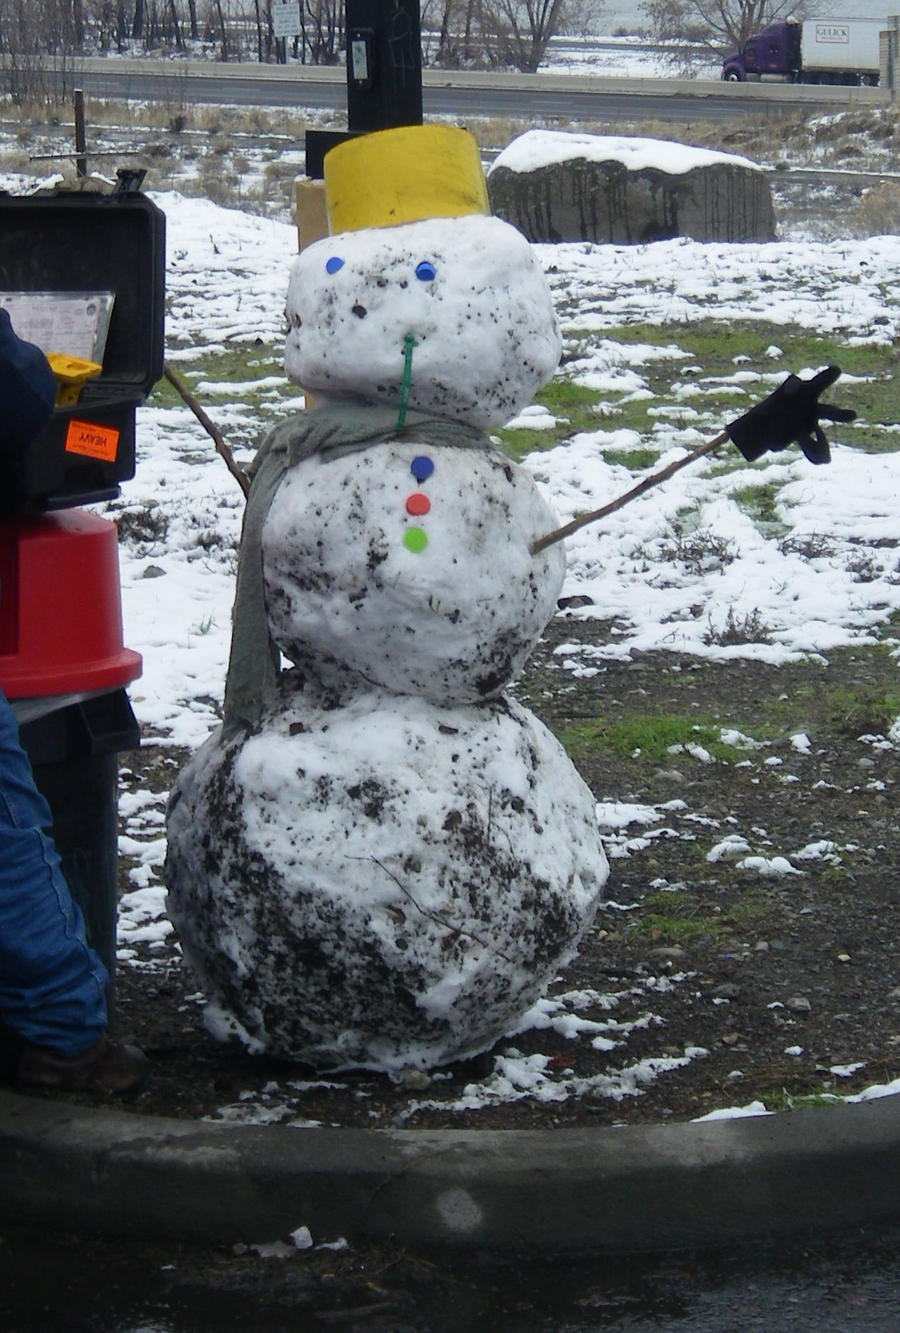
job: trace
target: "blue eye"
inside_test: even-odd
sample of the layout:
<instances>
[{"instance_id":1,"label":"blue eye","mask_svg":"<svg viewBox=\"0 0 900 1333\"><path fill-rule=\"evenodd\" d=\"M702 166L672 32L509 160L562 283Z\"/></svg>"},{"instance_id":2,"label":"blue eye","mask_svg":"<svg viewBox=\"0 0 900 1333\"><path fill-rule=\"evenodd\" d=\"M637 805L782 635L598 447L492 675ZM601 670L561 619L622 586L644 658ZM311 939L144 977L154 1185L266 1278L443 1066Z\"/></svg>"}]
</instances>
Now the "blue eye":
<instances>
[{"instance_id":1,"label":"blue eye","mask_svg":"<svg viewBox=\"0 0 900 1333\"><path fill-rule=\"evenodd\" d=\"M434 280L436 275L434 265L427 261L423 261L418 264L415 270L416 277L423 282L430 282Z\"/></svg>"},{"instance_id":2,"label":"blue eye","mask_svg":"<svg viewBox=\"0 0 900 1333\"><path fill-rule=\"evenodd\" d=\"M341 258L337 256L333 256L328 259L325 266L328 273L333 274L337 273L344 265L345 261Z\"/></svg>"}]
</instances>

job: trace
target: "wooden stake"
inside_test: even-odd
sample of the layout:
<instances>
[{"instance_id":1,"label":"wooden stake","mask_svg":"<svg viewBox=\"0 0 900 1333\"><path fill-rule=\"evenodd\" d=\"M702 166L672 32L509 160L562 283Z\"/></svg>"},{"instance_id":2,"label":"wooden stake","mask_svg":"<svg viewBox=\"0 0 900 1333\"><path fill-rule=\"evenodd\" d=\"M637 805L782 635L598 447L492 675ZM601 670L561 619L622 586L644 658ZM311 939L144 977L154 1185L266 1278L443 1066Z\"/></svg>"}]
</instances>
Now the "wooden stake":
<instances>
[{"instance_id":1,"label":"wooden stake","mask_svg":"<svg viewBox=\"0 0 900 1333\"><path fill-rule=\"evenodd\" d=\"M74 89L74 116L76 163L76 177L82 179L86 177L87 173L86 142L84 94L82 89Z\"/></svg>"}]
</instances>

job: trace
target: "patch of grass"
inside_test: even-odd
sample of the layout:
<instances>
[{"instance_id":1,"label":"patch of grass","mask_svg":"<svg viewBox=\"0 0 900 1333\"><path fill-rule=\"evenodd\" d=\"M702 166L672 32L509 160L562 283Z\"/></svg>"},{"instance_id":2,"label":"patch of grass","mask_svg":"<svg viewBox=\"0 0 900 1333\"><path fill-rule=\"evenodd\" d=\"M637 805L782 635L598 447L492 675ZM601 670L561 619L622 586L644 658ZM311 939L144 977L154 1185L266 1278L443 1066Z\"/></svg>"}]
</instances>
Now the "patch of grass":
<instances>
[{"instance_id":1,"label":"patch of grass","mask_svg":"<svg viewBox=\"0 0 900 1333\"><path fill-rule=\"evenodd\" d=\"M885 619L877 632L881 633L882 637L892 638L900 634L900 609L895 609L890 612Z\"/></svg>"},{"instance_id":2,"label":"patch of grass","mask_svg":"<svg viewBox=\"0 0 900 1333\"><path fill-rule=\"evenodd\" d=\"M732 492L732 497L741 509L761 528L769 532L775 529L784 530L784 525L778 513L777 503L780 490L779 485L773 482L745 486Z\"/></svg>"},{"instance_id":3,"label":"patch of grass","mask_svg":"<svg viewBox=\"0 0 900 1333\"><path fill-rule=\"evenodd\" d=\"M657 451L646 448L636 448L629 450L611 449L605 450L603 456L605 461L610 464L624 467L631 471L635 472L648 470L657 464L659 456Z\"/></svg>"},{"instance_id":4,"label":"patch of grass","mask_svg":"<svg viewBox=\"0 0 900 1333\"><path fill-rule=\"evenodd\" d=\"M550 429L506 428L497 432L506 452L517 461L532 452L550 449L581 431L598 429L597 407L600 396L597 391L574 383L563 375L558 375L535 394L534 402L544 407L558 419L556 425Z\"/></svg>"},{"instance_id":5,"label":"patch of grass","mask_svg":"<svg viewBox=\"0 0 900 1333\"><path fill-rule=\"evenodd\" d=\"M794 1094L783 1088L762 1091L759 1096L768 1111L780 1112L836 1105L843 1099L837 1094L824 1091Z\"/></svg>"},{"instance_id":6,"label":"patch of grass","mask_svg":"<svg viewBox=\"0 0 900 1333\"><path fill-rule=\"evenodd\" d=\"M559 425L551 429L544 430L524 428L505 428L497 432L505 453L516 462L520 461L529 454L554 448L565 437Z\"/></svg>"},{"instance_id":7,"label":"patch of grass","mask_svg":"<svg viewBox=\"0 0 900 1333\"><path fill-rule=\"evenodd\" d=\"M197 381L208 381L221 384L238 383L244 386L284 372L280 350L255 338L245 342L234 341L222 350L201 349L196 358L188 362L180 360L173 367L215 419L216 396L196 392ZM182 403L181 395L164 377L153 388L151 398L155 405L165 407ZM262 394L270 391L241 388L241 402L259 408Z\"/></svg>"},{"instance_id":8,"label":"patch of grass","mask_svg":"<svg viewBox=\"0 0 900 1333\"><path fill-rule=\"evenodd\" d=\"M535 401L546 407L555 414L559 412L570 414L580 408L591 410L598 400L598 391L576 383L564 376L557 376L535 394Z\"/></svg>"},{"instance_id":9,"label":"patch of grass","mask_svg":"<svg viewBox=\"0 0 900 1333\"><path fill-rule=\"evenodd\" d=\"M841 733L846 726L854 737L868 731L862 723L884 722L900 699L896 660L890 643L856 645L851 648L836 648L828 654L829 666L810 665L794 678L789 692L772 694L759 702L760 713L750 724L753 736L762 738L760 727L768 728L772 739L785 738L799 731L806 731L812 739L824 733ZM850 687L830 683L832 674L838 678L854 678L858 683ZM885 734L873 731L869 734Z\"/></svg>"},{"instance_id":10,"label":"patch of grass","mask_svg":"<svg viewBox=\"0 0 900 1333\"><path fill-rule=\"evenodd\" d=\"M719 940L733 935L736 926L743 925L759 916L763 909L760 903L751 900L723 910L716 905L712 906L702 896L686 890L668 890L648 894L635 915L629 919L623 930L625 938L639 939L666 944L687 944L703 940Z\"/></svg>"},{"instance_id":11,"label":"patch of grass","mask_svg":"<svg viewBox=\"0 0 900 1333\"><path fill-rule=\"evenodd\" d=\"M636 715L615 721L599 719L566 727L559 736L566 749L575 757L582 757L600 748L608 749L619 758L637 758L650 762L659 762L670 758L673 751L690 758L692 751L699 760L699 750L705 751L714 759L730 762L742 757L742 752L721 740L721 725L711 720L657 713Z\"/></svg>"},{"instance_id":12,"label":"patch of grass","mask_svg":"<svg viewBox=\"0 0 900 1333\"><path fill-rule=\"evenodd\" d=\"M508 117L475 117L467 119L467 127L481 148L504 148L514 139L531 127L531 121Z\"/></svg>"},{"instance_id":13,"label":"patch of grass","mask_svg":"<svg viewBox=\"0 0 900 1333\"><path fill-rule=\"evenodd\" d=\"M695 894L674 890L648 894L635 917L629 920L623 932L626 937L648 939L665 943L683 943L707 937L711 934L711 919L706 905L702 904Z\"/></svg>"},{"instance_id":14,"label":"patch of grass","mask_svg":"<svg viewBox=\"0 0 900 1333\"><path fill-rule=\"evenodd\" d=\"M661 349L674 344L702 369L689 383L702 393L691 394L690 401L723 422L745 411L788 373L838 363L846 375L858 377L858 382L842 385L840 381L829 391L829 401L856 410L858 422L837 428L841 443L872 452L892 452L900 448L897 432L885 429L896 422L897 382L900 349L861 344L848 345L836 337L824 337L804 329L781 325L753 323L726 325L713 318L689 323L618 325L603 331L603 337L624 344L644 343ZM683 379L684 357L664 356L645 363L640 370L657 401L674 403L673 386ZM646 403L623 403L623 423L645 431L651 427ZM737 367L750 368L767 377L758 387L733 383ZM598 335L574 329L566 336L589 347ZM770 355L772 345L784 349L782 358Z\"/></svg>"},{"instance_id":15,"label":"patch of grass","mask_svg":"<svg viewBox=\"0 0 900 1333\"><path fill-rule=\"evenodd\" d=\"M521 427L496 432L511 459L524 459L525 455L553 448L582 431L595 431L600 428L603 409L606 405L598 390L585 388L583 384L575 384L564 375L558 375L536 393L534 401L556 417L556 426L542 431ZM641 425L647 429L647 414L641 407ZM645 453L649 459L656 460L656 453L648 449ZM622 428L626 423L616 415L616 427Z\"/></svg>"},{"instance_id":16,"label":"patch of grass","mask_svg":"<svg viewBox=\"0 0 900 1333\"><path fill-rule=\"evenodd\" d=\"M697 917L686 918L672 915L650 913L645 916L641 915L630 921L623 932L625 937L631 939L642 938L664 944L683 944L708 938L715 933L709 918Z\"/></svg>"},{"instance_id":17,"label":"patch of grass","mask_svg":"<svg viewBox=\"0 0 900 1333\"><path fill-rule=\"evenodd\" d=\"M867 686L856 689L842 687L825 691L824 703L828 718L840 734L856 737L863 735L886 735L900 715L900 689L877 686Z\"/></svg>"},{"instance_id":18,"label":"patch of grass","mask_svg":"<svg viewBox=\"0 0 900 1333\"><path fill-rule=\"evenodd\" d=\"M894 181L883 181L864 191L855 211L853 221L855 234L862 236L869 236L897 234L898 224L900 224L900 188Z\"/></svg>"},{"instance_id":19,"label":"patch of grass","mask_svg":"<svg viewBox=\"0 0 900 1333\"><path fill-rule=\"evenodd\" d=\"M660 433L659 419L650 412L658 404L654 398L633 397L629 394L609 392L597 406L594 427L605 425L610 426L617 430L629 430L645 436Z\"/></svg>"}]
</instances>

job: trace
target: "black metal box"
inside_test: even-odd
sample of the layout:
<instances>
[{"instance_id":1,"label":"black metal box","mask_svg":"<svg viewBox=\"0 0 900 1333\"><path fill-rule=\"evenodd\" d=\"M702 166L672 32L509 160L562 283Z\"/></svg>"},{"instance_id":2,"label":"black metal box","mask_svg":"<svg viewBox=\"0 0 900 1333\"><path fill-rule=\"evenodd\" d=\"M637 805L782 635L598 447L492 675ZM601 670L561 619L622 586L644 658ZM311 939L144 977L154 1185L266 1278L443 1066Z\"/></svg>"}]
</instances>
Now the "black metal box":
<instances>
[{"instance_id":1,"label":"black metal box","mask_svg":"<svg viewBox=\"0 0 900 1333\"><path fill-rule=\"evenodd\" d=\"M131 189L105 193L59 189L26 196L0 193L0 299L12 299L9 293L59 295L68 300L75 294L102 292L113 297L105 344L100 377L86 381L75 404L56 407L52 421L27 450L13 475L3 475L0 490L0 512L6 516L58 509L115 497L121 481L132 478L135 468L135 411L164 370L165 215L148 197ZM69 352L68 348L41 346L45 352Z\"/></svg>"}]
</instances>

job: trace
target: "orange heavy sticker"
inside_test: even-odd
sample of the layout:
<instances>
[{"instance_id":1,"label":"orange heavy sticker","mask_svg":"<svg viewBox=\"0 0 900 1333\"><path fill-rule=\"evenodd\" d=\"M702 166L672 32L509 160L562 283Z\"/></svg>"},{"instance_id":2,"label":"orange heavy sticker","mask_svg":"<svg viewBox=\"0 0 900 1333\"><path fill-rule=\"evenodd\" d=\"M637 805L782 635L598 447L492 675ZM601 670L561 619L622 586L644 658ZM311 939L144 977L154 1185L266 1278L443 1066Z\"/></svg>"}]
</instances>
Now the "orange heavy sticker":
<instances>
[{"instance_id":1,"label":"orange heavy sticker","mask_svg":"<svg viewBox=\"0 0 900 1333\"><path fill-rule=\"evenodd\" d=\"M94 424L72 419L68 426L65 443L65 451L107 462L115 462L120 431L116 428Z\"/></svg>"}]
</instances>

